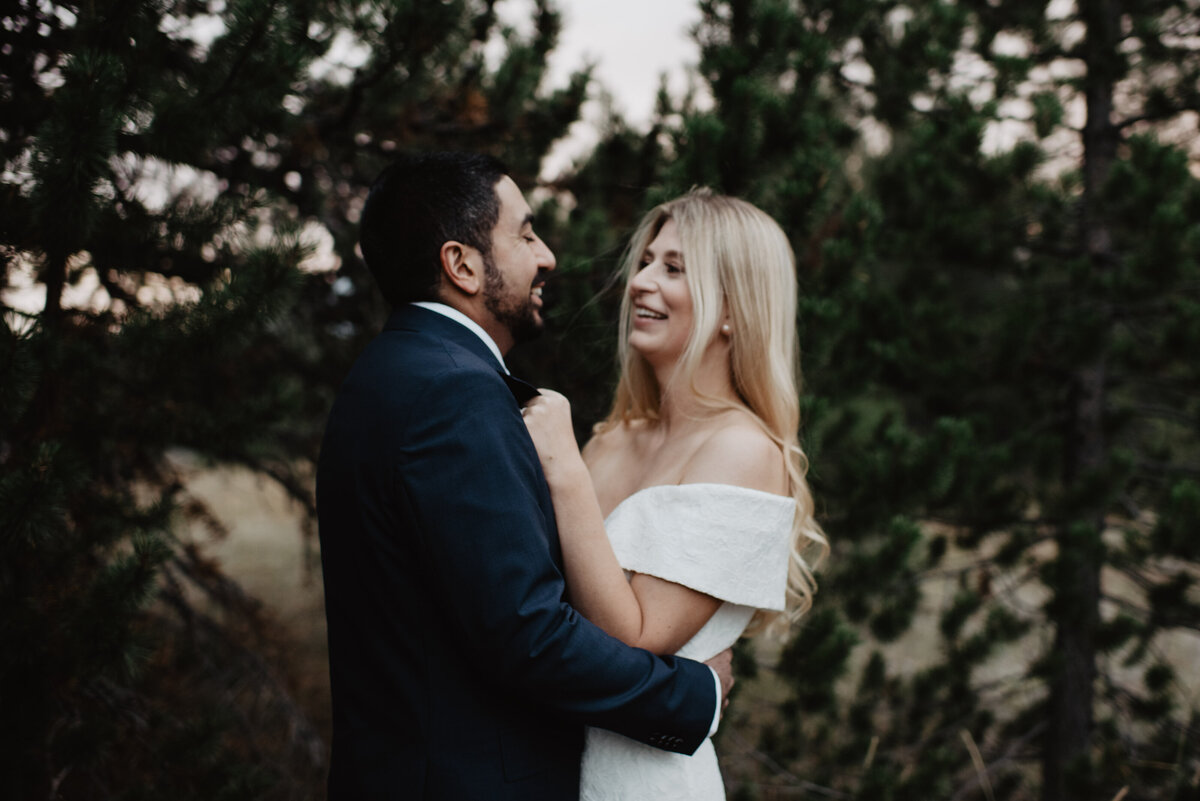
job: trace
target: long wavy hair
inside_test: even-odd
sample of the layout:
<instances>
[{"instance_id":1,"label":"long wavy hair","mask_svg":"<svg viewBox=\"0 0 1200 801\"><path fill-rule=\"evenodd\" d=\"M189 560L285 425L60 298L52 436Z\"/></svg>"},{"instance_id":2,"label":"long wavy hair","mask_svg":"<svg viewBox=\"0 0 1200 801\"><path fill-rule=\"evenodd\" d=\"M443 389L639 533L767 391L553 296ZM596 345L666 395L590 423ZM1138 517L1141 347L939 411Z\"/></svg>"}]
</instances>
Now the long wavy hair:
<instances>
[{"instance_id":1,"label":"long wavy hair","mask_svg":"<svg viewBox=\"0 0 1200 801\"><path fill-rule=\"evenodd\" d=\"M693 327L670 384L689 389L710 413L732 408L747 410L784 452L789 492L796 502L788 577L786 619L795 620L810 608L817 587L812 572L828 554L827 540L814 518L814 503L805 477L809 463L799 445L799 369L796 325L797 289L794 255L784 232L770 216L748 202L701 188L656 207L645 216L632 237L621 268L626 288L620 310L619 366L620 376L611 411L598 430L638 420L658 421L664 391L647 361L628 344L634 315L628 285L639 268L643 254L669 218L676 223L686 266L685 275L693 306ZM730 327L730 366L737 402L705 395L695 385L696 371L726 312ZM753 626L757 630L781 617L778 613L760 613Z\"/></svg>"}]
</instances>

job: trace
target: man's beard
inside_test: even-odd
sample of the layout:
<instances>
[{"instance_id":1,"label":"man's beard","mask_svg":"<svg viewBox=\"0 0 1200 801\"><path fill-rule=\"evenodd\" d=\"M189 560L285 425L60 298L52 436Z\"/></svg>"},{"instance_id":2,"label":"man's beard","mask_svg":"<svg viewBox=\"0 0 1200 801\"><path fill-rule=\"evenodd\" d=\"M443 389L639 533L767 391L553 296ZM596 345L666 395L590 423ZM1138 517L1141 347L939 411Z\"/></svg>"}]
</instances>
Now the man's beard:
<instances>
[{"instance_id":1,"label":"man's beard","mask_svg":"<svg viewBox=\"0 0 1200 801\"><path fill-rule=\"evenodd\" d=\"M484 254L484 301L485 307L499 323L507 329L515 342L524 342L534 339L540 335L544 327L544 322L539 316L530 294L514 297L507 291L509 287L489 254Z\"/></svg>"}]
</instances>

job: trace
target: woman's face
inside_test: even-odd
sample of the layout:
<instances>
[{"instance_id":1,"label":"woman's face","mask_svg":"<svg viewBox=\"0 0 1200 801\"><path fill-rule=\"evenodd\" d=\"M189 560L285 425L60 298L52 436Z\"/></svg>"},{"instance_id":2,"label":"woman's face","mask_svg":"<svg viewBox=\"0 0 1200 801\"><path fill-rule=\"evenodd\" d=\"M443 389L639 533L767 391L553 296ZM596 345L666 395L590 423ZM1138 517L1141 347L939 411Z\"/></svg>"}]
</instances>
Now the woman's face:
<instances>
[{"instance_id":1,"label":"woman's face","mask_svg":"<svg viewBox=\"0 0 1200 801\"><path fill-rule=\"evenodd\" d=\"M633 314L633 326L628 343L654 366L671 363L678 359L686 347L693 323L692 300L685 273L684 256L675 220L668 219L642 255L640 266L628 284Z\"/></svg>"}]
</instances>

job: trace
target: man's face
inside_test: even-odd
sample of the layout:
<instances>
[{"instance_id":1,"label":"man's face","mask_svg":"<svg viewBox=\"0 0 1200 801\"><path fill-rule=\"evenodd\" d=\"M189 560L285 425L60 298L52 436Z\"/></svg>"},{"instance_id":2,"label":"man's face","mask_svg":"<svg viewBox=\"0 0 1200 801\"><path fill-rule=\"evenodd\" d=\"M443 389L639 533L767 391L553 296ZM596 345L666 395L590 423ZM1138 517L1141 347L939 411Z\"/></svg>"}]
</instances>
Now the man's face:
<instances>
[{"instance_id":1,"label":"man's face","mask_svg":"<svg viewBox=\"0 0 1200 801\"><path fill-rule=\"evenodd\" d=\"M536 337L544 327L541 311L543 304L541 295L547 272L555 268L555 256L533 230L531 209L514 181L506 176L494 186L499 205L499 216L492 233L490 258L484 258L485 280L483 292L485 306L501 331L508 334L512 344Z\"/></svg>"}]
</instances>

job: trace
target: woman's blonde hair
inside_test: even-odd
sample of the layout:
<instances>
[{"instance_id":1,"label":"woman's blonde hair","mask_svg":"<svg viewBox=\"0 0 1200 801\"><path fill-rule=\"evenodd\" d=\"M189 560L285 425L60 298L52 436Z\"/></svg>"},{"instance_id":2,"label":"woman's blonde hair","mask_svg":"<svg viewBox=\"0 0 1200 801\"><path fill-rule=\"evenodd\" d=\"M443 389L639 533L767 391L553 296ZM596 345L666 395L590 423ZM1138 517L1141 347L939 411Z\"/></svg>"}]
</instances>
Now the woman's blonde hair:
<instances>
[{"instance_id":1,"label":"woman's blonde hair","mask_svg":"<svg viewBox=\"0 0 1200 801\"><path fill-rule=\"evenodd\" d=\"M690 389L713 412L735 407L748 411L784 452L789 489L796 502L788 580L786 617L795 620L811 606L816 587L812 571L828 553L828 544L814 517L813 500L805 477L807 461L798 443L799 415L799 378L796 324L797 290L794 255L784 232L771 217L747 202L701 188L658 206L646 215L632 237L621 268L626 288L640 267L643 254L669 218L675 221L683 252L685 275L693 306L693 329L670 383ZM599 429L637 420L658 420L662 390L648 362L628 345L633 316L631 294L626 290L621 303L619 349L620 376L611 412ZM741 403L702 395L693 380L708 345L715 335L725 313L729 314L732 382ZM779 616L760 615L756 628Z\"/></svg>"}]
</instances>

